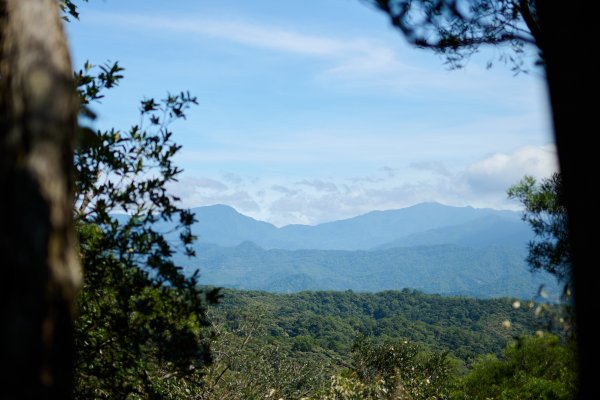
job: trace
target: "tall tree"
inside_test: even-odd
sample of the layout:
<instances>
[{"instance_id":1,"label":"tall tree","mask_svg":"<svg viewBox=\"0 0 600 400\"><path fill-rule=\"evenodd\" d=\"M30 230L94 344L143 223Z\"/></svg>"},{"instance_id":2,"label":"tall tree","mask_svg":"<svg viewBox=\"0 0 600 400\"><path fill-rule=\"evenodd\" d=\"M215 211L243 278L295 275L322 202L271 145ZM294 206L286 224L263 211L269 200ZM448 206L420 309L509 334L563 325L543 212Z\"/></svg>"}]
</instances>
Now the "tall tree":
<instances>
[{"instance_id":1,"label":"tall tree","mask_svg":"<svg viewBox=\"0 0 600 400\"><path fill-rule=\"evenodd\" d=\"M72 391L72 371L74 351L72 329L72 316L74 299L81 284L81 275L72 226L73 182L73 146L78 106L67 45L61 23L58 3L53 0L2 0L0 4L0 189L0 251L3 267L0 292L0 310L3 325L0 336L0 357L5 368L1 379L4 398L70 398Z\"/></svg>"},{"instance_id":2,"label":"tall tree","mask_svg":"<svg viewBox=\"0 0 600 400\"><path fill-rule=\"evenodd\" d=\"M172 160L181 147L173 141L172 122L185 118L186 109L198 102L187 91L177 94L168 94L163 100L145 99L140 102L138 123L126 129L95 130L88 127L81 127L75 154L76 186L74 211L84 272L84 285L78 300L80 314L75 323L76 352L75 398L189 398L190 393L183 388L198 389L205 365L211 362L205 305L217 300L218 290L205 291L198 286L197 275L184 274L171 258L176 245L189 256L193 256L191 225L195 220L193 214L177 205L178 198L168 192L166 185L176 180L181 171ZM95 67L86 62L83 68L74 73L81 105L81 123L94 114L89 109L123 78L123 69L116 62ZM64 1L64 10L71 17L78 18L77 8L71 1Z\"/></svg>"},{"instance_id":3,"label":"tall tree","mask_svg":"<svg viewBox=\"0 0 600 400\"><path fill-rule=\"evenodd\" d=\"M542 399L572 400L577 389L577 370L576 355L573 344L561 344L558 337L548 334L538 336L521 336L507 346L504 351L503 357L499 359L494 355L489 354L479 358L473 363L473 367L467 375L461 378L455 386L451 399L501 399L505 400Z\"/></svg>"},{"instance_id":4,"label":"tall tree","mask_svg":"<svg viewBox=\"0 0 600 400\"><path fill-rule=\"evenodd\" d=\"M597 283L594 269L589 266L590 260L596 259L597 230L600 225L600 215L594 211L596 207L593 184L579 184L597 170L596 148L589 142L589 128L597 125L595 104L587 98L591 90L598 87L598 73L592 58L593 50L597 47L596 14L586 1L578 0L570 2L528 0L366 0L390 16L392 24L400 29L412 44L448 54L448 62L460 61L483 45L511 44L516 52L508 53L514 58L519 56L519 50L531 43L538 50L539 60L543 63L547 84L567 210L571 255L577 330L581 367L581 398L592 398L600 396L600 386L595 384L594 369L596 361L600 355L600 345L594 336L595 317L600 313L600 304L596 301Z\"/></svg>"},{"instance_id":5,"label":"tall tree","mask_svg":"<svg viewBox=\"0 0 600 400\"><path fill-rule=\"evenodd\" d=\"M217 291L205 294L197 285L196 275L188 277L171 260L175 240L156 228L160 221L178 220L180 244L190 256L192 214L175 206L176 198L166 192L165 187L180 171L171 160L180 147L171 141L170 122L185 117L185 109L196 100L187 93L167 96L163 101L143 100L140 109L142 123L127 130L94 131L78 125L78 117L93 116L87 104L103 97L102 90L116 86L123 70L116 64L101 66L95 76L89 63L74 76L60 20L78 16L76 5L68 0L0 0L0 163L0 247L3 257L1 359L10 369L1 377L4 398L121 398L132 397L154 398L181 395L179 382L198 384L199 369L211 359L204 336L205 300L216 301ZM82 283L79 260L85 265L84 290L77 296ZM72 318L76 298L80 315L74 322ZM80 244L77 249L73 225L73 214ZM115 210L130 213L128 218L114 216Z\"/></svg>"},{"instance_id":6,"label":"tall tree","mask_svg":"<svg viewBox=\"0 0 600 400\"><path fill-rule=\"evenodd\" d=\"M172 141L171 122L185 117L185 110L197 100L187 93L167 96L162 102L147 98L140 103L140 123L126 130L109 129L96 131L87 128L75 153L76 183L75 217L79 235L81 256L84 268L84 287L78 299L80 314L76 322L76 398L126 398L130 396L145 398L186 398L186 394L176 390L179 385L198 386L203 367L211 361L207 337L206 301L215 302L218 294L216 290L205 292L198 286L197 275L185 275L171 258L176 244L189 255L193 255L191 225L195 221L192 213L177 206L177 199L166 190L165 185L175 180L180 171L173 163L173 157L181 147ZM122 69L115 63L95 68L88 64L75 74L83 106L103 96L103 90L115 86L121 78ZM176 228L165 231L165 226L171 226L176 223Z\"/></svg>"}]
</instances>

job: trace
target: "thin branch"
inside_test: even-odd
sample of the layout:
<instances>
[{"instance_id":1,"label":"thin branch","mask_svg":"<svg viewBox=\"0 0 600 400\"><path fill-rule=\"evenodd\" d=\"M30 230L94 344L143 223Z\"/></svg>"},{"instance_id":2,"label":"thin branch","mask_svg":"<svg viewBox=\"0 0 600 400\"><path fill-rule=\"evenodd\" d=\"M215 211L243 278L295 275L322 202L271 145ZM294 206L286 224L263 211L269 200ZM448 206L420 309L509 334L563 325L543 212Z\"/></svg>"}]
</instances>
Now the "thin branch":
<instances>
[{"instance_id":1,"label":"thin branch","mask_svg":"<svg viewBox=\"0 0 600 400\"><path fill-rule=\"evenodd\" d=\"M538 48L542 49L543 54L543 45L542 32L539 26L531 13L527 0L519 0L519 4L517 8L530 31L530 32L534 39L534 43Z\"/></svg>"}]
</instances>

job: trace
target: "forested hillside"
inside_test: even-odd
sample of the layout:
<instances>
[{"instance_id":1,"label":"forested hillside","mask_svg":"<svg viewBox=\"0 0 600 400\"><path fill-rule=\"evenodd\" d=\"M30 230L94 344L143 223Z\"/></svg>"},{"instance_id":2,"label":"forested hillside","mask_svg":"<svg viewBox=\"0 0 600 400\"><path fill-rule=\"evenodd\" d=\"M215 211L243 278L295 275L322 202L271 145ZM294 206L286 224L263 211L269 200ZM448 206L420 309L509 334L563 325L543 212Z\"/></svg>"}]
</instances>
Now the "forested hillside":
<instances>
[{"instance_id":1,"label":"forested hillside","mask_svg":"<svg viewBox=\"0 0 600 400\"><path fill-rule=\"evenodd\" d=\"M429 293L452 295L466 295L484 298L503 296L511 296L529 300L543 283L550 288L555 287L553 279L546 273L531 274L525 260L526 252L525 248L505 247L468 247L453 245L402 247L372 251L306 250L265 250L250 242L246 242L236 247L223 247L212 245L196 245L197 258L193 259L178 256L177 261L190 273L199 268L204 283L224 287L285 293L306 290L348 290L365 291L400 290L406 288L415 289Z\"/></svg>"},{"instance_id":2,"label":"forested hillside","mask_svg":"<svg viewBox=\"0 0 600 400\"><path fill-rule=\"evenodd\" d=\"M563 338L549 334L552 308L547 313L537 314L534 310L538 305L516 302L508 298L483 300L461 297L445 297L408 290L376 293L332 292L303 292L289 295L247 291L225 290L221 304L212 308L209 314L216 335L214 340L215 360L204 379L209 389L196 392L206 399L232 398L337 399L396 399L400 389L419 399L439 398L444 399L495 398L497 392L506 392L516 399L524 392L536 398L570 398L575 383L574 352L565 342L562 330L555 331ZM518 382L513 376L518 372Z\"/></svg>"},{"instance_id":3,"label":"forested hillside","mask_svg":"<svg viewBox=\"0 0 600 400\"><path fill-rule=\"evenodd\" d=\"M532 334L548 327L548 319L535 317L533 311L524 302L524 307L513 308L514 299L504 298L481 300L465 297L444 297L406 289L401 291L388 291L376 293L365 293L325 291L279 294L251 291L224 290L221 303L213 308L213 316L218 320L228 321L230 328L240 324L236 317L252 318L269 330L269 340L284 340L292 349L316 353L332 351L341 356L349 354L352 344L359 334L379 339L400 338L424 344L438 350L446 350L468 364L478 355L489 353L499 354L511 338L524 334ZM512 322L509 329L502 328L504 320Z\"/></svg>"},{"instance_id":4,"label":"forested hillside","mask_svg":"<svg viewBox=\"0 0 600 400\"><path fill-rule=\"evenodd\" d=\"M554 279L542 271L532 275L525 260L528 243L533 233L517 212L475 208L446 206L438 203L422 203L414 206L395 210L375 211L348 219L315 225L290 225L278 228L268 223L248 217L225 205L219 205L196 208L191 211L198 221L192 225L192 232L200 237L194 247L197 257L192 259L176 253L175 260L190 274L199 269L205 284L224 287L285 293L307 290L342 290L371 291L414 289L429 293L475 296L481 298L512 296L528 300L543 284L549 292L558 293ZM171 234L172 223L161 222L156 227L174 241L177 234Z\"/></svg>"}]
</instances>

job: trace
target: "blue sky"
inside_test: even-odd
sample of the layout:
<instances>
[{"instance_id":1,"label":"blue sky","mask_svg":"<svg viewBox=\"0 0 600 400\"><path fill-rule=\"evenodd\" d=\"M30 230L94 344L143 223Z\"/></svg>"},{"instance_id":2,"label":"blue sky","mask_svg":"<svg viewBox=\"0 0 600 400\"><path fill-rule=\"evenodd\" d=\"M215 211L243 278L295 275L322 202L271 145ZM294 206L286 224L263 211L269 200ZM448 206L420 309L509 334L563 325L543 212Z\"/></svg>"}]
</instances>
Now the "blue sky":
<instances>
[{"instance_id":1,"label":"blue sky","mask_svg":"<svg viewBox=\"0 0 600 400\"><path fill-rule=\"evenodd\" d=\"M173 2L149 0L93 0L80 6L81 18L67 25L76 68L88 60L95 64L116 59L126 69L124 81L94 109L99 115L97 128L113 126L124 129L138 122L138 100L186 90L197 96L200 104L189 112L188 119L173 126L176 141L184 146L176 162L186 171L171 188L188 208L224 202L245 214L280 225L291 223L316 223L349 217L373 210L405 207L423 201L436 201L450 205L503 208L518 207L506 199L505 189L525 174L546 177L557 168L543 81L537 73L513 75L509 67L497 62L491 70L484 68L488 60L498 61L499 51L491 48L472 58L463 70L448 71L440 58L427 51L411 48L389 24L385 16L358 0L256 1L230 0L180 0Z\"/></svg>"}]
</instances>

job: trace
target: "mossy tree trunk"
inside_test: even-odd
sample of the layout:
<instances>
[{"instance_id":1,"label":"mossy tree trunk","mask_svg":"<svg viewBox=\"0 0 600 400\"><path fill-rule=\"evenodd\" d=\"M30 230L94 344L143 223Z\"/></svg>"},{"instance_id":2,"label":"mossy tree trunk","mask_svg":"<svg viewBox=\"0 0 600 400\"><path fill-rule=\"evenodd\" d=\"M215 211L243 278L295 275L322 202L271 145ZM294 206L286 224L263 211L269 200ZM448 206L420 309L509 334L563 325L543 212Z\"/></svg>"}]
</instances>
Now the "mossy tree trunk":
<instances>
[{"instance_id":1,"label":"mossy tree trunk","mask_svg":"<svg viewBox=\"0 0 600 400\"><path fill-rule=\"evenodd\" d=\"M71 397L74 354L72 328L74 299L82 280L72 224L73 193L73 145L78 107L71 65L57 0L0 0L0 266L0 315L2 326L0 337L0 356L4 371L1 375L2 398L17 398L62 399Z\"/></svg>"}]
</instances>

